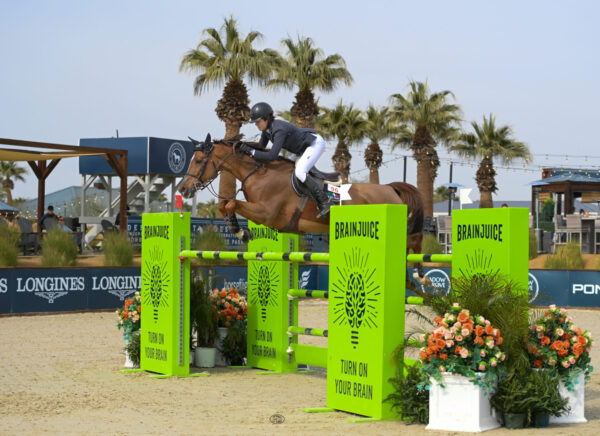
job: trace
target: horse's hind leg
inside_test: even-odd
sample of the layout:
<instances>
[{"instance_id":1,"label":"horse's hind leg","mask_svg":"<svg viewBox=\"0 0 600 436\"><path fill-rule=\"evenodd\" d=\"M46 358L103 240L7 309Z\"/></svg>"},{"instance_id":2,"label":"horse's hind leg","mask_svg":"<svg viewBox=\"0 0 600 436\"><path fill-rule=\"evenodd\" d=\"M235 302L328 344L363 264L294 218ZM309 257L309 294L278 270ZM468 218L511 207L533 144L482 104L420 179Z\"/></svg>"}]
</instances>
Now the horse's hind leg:
<instances>
[{"instance_id":1,"label":"horse's hind leg","mask_svg":"<svg viewBox=\"0 0 600 436\"><path fill-rule=\"evenodd\" d=\"M416 233L408 236L407 241L407 253L412 247L413 253L418 254L422 253L422 233ZM430 281L425 275L422 263L416 261L413 265L413 277L420 283L424 285L430 284Z\"/></svg>"}]
</instances>

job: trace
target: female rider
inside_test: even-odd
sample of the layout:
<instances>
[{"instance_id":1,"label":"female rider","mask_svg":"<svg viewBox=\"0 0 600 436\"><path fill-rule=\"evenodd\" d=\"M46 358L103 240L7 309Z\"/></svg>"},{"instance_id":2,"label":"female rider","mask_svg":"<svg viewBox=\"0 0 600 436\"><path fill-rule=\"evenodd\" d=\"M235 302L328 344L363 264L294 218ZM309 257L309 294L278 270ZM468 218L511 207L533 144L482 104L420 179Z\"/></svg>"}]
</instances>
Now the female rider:
<instances>
[{"instance_id":1,"label":"female rider","mask_svg":"<svg viewBox=\"0 0 600 436\"><path fill-rule=\"evenodd\" d=\"M288 122L274 118L271 106L263 101L253 106L250 113L250 123L254 123L262 133L258 144L264 148L270 140L273 144L272 149L264 151L255 149L246 144L240 144L239 150L252 156L258 160L265 161L272 161L277 159L281 148L285 149L301 157L296 160L295 167L295 175L310 191L317 204L319 212L316 218L323 218L329 213L329 209L334 203L331 197L322 190L317 181L308 173L325 150L326 142L314 129L306 128L300 128Z\"/></svg>"}]
</instances>

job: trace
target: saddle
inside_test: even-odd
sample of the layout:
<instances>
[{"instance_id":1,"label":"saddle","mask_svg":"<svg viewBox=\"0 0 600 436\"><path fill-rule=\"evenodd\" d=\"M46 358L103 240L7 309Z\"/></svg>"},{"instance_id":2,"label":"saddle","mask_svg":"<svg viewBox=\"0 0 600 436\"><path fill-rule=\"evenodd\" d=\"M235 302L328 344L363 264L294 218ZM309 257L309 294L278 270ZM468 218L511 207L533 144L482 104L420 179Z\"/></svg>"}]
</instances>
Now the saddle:
<instances>
[{"instance_id":1,"label":"saddle","mask_svg":"<svg viewBox=\"0 0 600 436\"><path fill-rule=\"evenodd\" d=\"M308 173L317 180L321 186L324 192L333 197L334 199L339 201L339 187L341 184L341 180L338 172L323 172L313 167ZM292 171L291 180L292 186L297 195L303 198L309 198L313 199L311 193L296 176L294 171Z\"/></svg>"}]
</instances>

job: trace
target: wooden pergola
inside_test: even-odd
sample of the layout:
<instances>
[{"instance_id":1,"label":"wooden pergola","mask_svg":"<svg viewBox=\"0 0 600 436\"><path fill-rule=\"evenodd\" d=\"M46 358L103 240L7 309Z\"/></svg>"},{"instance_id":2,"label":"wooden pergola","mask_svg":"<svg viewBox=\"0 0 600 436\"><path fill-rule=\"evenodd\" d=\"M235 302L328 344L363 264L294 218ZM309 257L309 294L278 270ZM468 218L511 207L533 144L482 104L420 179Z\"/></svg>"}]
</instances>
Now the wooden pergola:
<instances>
[{"instance_id":1,"label":"wooden pergola","mask_svg":"<svg viewBox=\"0 0 600 436\"><path fill-rule=\"evenodd\" d=\"M540 194L547 193L557 194L557 210L558 214L566 215L575 213L574 202L574 198L587 198L587 202L596 202L600 197L600 170L596 169L547 168L544 168L540 182L546 183L540 186ZM535 215L536 209L536 196L532 189L532 211Z\"/></svg>"},{"instance_id":2,"label":"wooden pergola","mask_svg":"<svg viewBox=\"0 0 600 436\"><path fill-rule=\"evenodd\" d=\"M87 156L103 156L116 173L120 180L120 230L124 233L127 229L127 215L126 211L127 203L128 150L57 144L40 142L0 138L0 144L14 146L18 148L0 148L0 161L26 161L32 169L38 180L37 222L42 218L44 210L45 186L46 179L63 158ZM50 151L40 151L40 149Z\"/></svg>"}]
</instances>

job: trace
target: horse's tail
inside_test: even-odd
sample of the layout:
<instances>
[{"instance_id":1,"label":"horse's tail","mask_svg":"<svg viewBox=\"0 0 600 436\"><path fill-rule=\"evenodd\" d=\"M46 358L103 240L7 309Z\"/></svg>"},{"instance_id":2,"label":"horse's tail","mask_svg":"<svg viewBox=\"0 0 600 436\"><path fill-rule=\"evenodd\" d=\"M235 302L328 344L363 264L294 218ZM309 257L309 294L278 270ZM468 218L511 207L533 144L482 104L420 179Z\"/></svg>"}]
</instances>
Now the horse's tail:
<instances>
[{"instance_id":1,"label":"horse's tail","mask_svg":"<svg viewBox=\"0 0 600 436\"><path fill-rule=\"evenodd\" d=\"M408 212L409 216L408 215L407 230L409 235L413 234L422 233L424 222L424 205L422 195L413 185L402 182L393 182L388 185L394 189L401 199L403 203L407 205Z\"/></svg>"}]
</instances>

